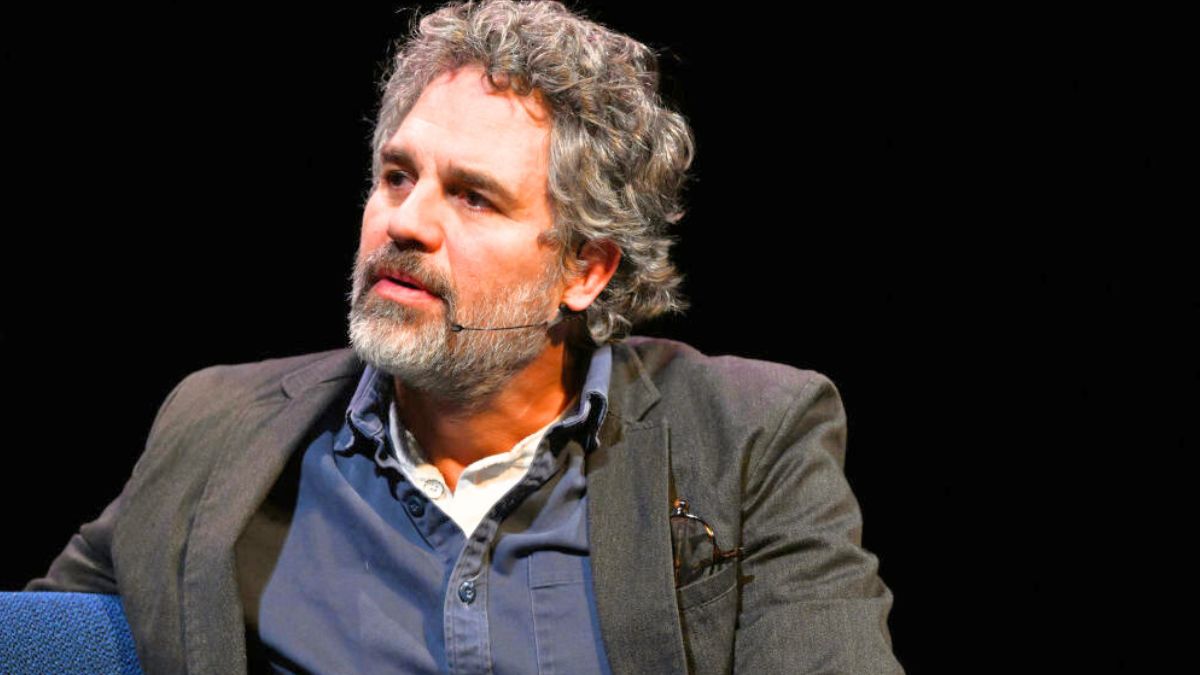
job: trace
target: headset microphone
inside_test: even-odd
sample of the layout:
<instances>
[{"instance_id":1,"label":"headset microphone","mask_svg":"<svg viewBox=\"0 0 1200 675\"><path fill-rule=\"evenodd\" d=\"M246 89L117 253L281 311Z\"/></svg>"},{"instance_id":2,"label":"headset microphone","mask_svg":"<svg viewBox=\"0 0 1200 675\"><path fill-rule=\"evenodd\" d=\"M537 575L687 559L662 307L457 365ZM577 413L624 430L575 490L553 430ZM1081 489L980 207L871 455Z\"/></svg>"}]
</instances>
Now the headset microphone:
<instances>
[{"instance_id":1,"label":"headset microphone","mask_svg":"<svg viewBox=\"0 0 1200 675\"><path fill-rule=\"evenodd\" d=\"M542 327L550 328L565 320L582 314L582 312L576 312L571 310L564 304L560 304L557 313L553 319L531 324L501 327L472 327L452 322L449 327L452 332L457 333L465 330L486 331L513 330L514 329Z\"/></svg>"}]
</instances>

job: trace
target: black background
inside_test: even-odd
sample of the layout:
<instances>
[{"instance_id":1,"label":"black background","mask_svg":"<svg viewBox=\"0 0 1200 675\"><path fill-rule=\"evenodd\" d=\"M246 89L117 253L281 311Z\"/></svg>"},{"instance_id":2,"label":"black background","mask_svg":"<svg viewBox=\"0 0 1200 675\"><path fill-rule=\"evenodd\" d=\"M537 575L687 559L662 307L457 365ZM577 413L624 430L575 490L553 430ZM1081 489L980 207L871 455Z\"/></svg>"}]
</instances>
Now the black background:
<instances>
[{"instance_id":1,"label":"black background","mask_svg":"<svg viewBox=\"0 0 1200 675\"><path fill-rule=\"evenodd\" d=\"M770 359L825 372L840 386L850 424L846 472L865 512L864 540L896 598L890 621L896 653L911 673L1077 667L1133 668L1171 643L1172 631L1153 627L1151 603L1178 595L1187 586L1171 516L1186 502L1173 462L1195 449L1195 433L1185 422L1200 375L1193 353L1200 300L1192 248L1184 242L1195 209L1175 208L1184 182L1177 161L1186 87L1171 17L1023 14L1008 9L973 13L780 10L748 4L719 11L674 2L581 4L590 16L661 51L664 95L693 123L699 148L676 253L693 307L685 317L658 322L638 332L683 339L704 351ZM2 589L16 589L42 572L75 530L120 491L161 400L184 375L199 368L345 346L346 292L369 175L368 139L390 42L405 32L411 15L382 2L369 9L343 3L312 10L296 4L137 10L106 7L9 17L3 24L7 90L3 358L7 471Z\"/></svg>"}]
</instances>

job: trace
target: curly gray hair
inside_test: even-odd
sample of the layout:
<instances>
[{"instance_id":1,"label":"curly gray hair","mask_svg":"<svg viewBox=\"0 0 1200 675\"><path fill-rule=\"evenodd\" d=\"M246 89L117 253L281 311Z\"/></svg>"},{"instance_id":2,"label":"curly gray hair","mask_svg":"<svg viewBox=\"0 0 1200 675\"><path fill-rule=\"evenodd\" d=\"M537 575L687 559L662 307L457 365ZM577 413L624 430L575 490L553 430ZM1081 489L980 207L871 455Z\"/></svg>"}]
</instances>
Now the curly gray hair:
<instances>
[{"instance_id":1,"label":"curly gray hair","mask_svg":"<svg viewBox=\"0 0 1200 675\"><path fill-rule=\"evenodd\" d=\"M492 86L526 96L538 90L552 117L548 188L556 223L552 241L560 248L563 274L576 273L578 263L573 259L587 242L607 239L619 248L623 256L612 279L587 312L588 333L595 344L620 340L638 322L687 308L678 288L683 279L667 256L673 242L666 229L682 217L680 196L694 153L694 139L684 117L665 107L658 93L657 56L646 45L581 17L554 1L487 0L448 5L422 18L395 53L392 72L382 85L383 95L373 138L372 182L377 185L382 170L380 154L426 86L440 74L468 64L482 65Z\"/></svg>"}]
</instances>

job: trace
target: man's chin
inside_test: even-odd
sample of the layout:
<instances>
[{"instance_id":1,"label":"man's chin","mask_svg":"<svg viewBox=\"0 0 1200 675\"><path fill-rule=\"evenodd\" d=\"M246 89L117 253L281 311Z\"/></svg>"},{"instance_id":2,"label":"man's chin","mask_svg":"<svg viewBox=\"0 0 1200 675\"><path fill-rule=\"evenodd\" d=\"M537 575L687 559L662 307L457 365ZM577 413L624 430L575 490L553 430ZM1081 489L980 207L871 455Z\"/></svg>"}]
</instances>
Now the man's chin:
<instances>
[{"instance_id":1,"label":"man's chin","mask_svg":"<svg viewBox=\"0 0 1200 675\"><path fill-rule=\"evenodd\" d=\"M444 342L444 335L448 332L443 323L435 317L418 317L407 311L394 311L397 306L392 303L385 304L368 302L352 311L349 318L349 330L352 346L361 356L374 355L381 357L386 354L398 355L405 352L411 353L415 348L419 351L427 351Z\"/></svg>"}]
</instances>

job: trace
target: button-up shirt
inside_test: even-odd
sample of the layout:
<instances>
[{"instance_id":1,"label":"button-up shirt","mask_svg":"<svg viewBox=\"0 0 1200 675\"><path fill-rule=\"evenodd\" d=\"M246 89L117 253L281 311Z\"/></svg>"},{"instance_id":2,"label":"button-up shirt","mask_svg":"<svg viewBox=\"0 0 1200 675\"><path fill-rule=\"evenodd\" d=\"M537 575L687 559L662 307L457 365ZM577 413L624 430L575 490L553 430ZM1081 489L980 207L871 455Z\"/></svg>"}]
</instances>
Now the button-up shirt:
<instances>
[{"instance_id":1,"label":"button-up shirt","mask_svg":"<svg viewBox=\"0 0 1200 675\"><path fill-rule=\"evenodd\" d=\"M420 450L396 447L407 441L399 424L388 434L394 393L391 376L367 366L340 425L318 435L304 451L295 511L279 559L262 593L258 634L276 671L340 672L575 673L608 672L592 590L587 527L586 452L594 446L607 409L612 350L606 346L594 351L577 404L540 434L526 468L519 469L511 486L480 515L477 525L462 527L429 497L437 488L413 481ZM520 447L514 456L500 462L508 468L522 466Z\"/></svg>"}]
</instances>

